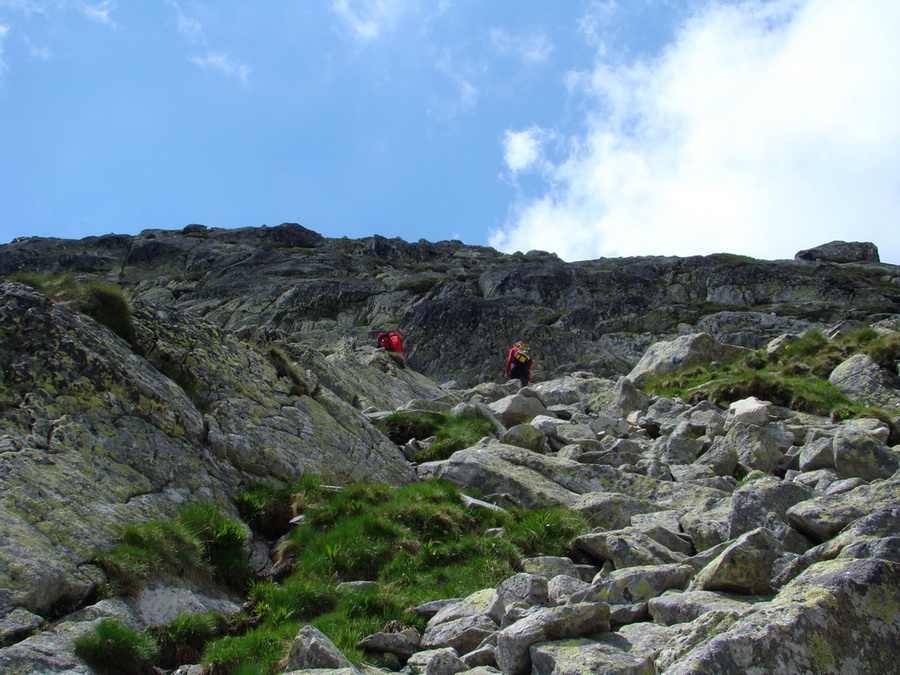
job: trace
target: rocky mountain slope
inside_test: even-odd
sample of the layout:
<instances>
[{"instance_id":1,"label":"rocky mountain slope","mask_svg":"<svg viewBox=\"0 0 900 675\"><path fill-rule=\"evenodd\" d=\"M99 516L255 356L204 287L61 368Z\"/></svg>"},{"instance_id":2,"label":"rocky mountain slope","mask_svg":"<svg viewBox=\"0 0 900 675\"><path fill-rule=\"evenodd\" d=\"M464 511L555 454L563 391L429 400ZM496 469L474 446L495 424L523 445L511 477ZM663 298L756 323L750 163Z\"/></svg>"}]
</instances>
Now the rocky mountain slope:
<instances>
[{"instance_id":1,"label":"rocky mountain slope","mask_svg":"<svg viewBox=\"0 0 900 675\"><path fill-rule=\"evenodd\" d=\"M345 341L368 344L372 329L398 326L406 332L412 368L440 382L453 378L467 386L500 376L507 348L521 338L536 350L535 377L544 378L584 369L605 376L627 373L653 341L691 332L707 332L721 342L759 349L776 336L853 319L873 322L900 311L900 267L879 263L875 246L851 243L801 252L794 261L765 261L725 254L684 258L662 257L603 259L567 264L544 252L509 255L455 241L409 243L377 236L358 240L325 238L295 223L282 226L228 230L192 225L178 231L148 230L136 236L112 235L74 241L29 237L0 247L0 278L21 270L55 273L68 271L121 284L134 300L146 300L202 318L229 332L258 328L268 338L296 338L329 352Z\"/></svg>"},{"instance_id":2,"label":"rocky mountain slope","mask_svg":"<svg viewBox=\"0 0 900 675\"><path fill-rule=\"evenodd\" d=\"M172 588L150 589L139 598L96 600L105 573L94 562L125 524L172 515L184 502L211 501L233 514L232 497L254 481L316 473L334 484L371 479L397 485L433 476L479 491L496 504L564 504L593 518L597 530L580 541L580 566L525 567L517 582L537 591L500 590L491 610L460 609L433 624L463 620L481 624L482 641L458 640L460 622L416 639L409 668L437 672L498 668L507 673L619 667L608 672L725 672L756 667L768 672L890 672L896 666L889 646L900 636L897 428L878 420L837 422L753 400L731 410L647 396L636 387L645 372L688 361L685 353L649 346L693 341L761 348L780 335L852 321L895 331L900 312L900 268L872 260L871 250L805 252L802 260L773 262L726 256L586 261L569 265L541 252L509 256L455 242L326 239L297 225L229 231L201 227L67 241L30 238L0 247L0 277L26 270L115 281L134 299L134 337L127 342L98 322L17 282L0 284L0 476L0 662L5 672L91 672L72 652L71 639L111 615L143 628L160 618L151 601L163 596L168 613L236 602ZM497 436L439 462L416 466L371 424L378 411L456 406L486 410L496 418ZM520 336L536 348L535 385L528 389L498 383L505 349ZM896 425L897 372L856 362L842 365L848 390L875 379ZM369 331L388 325L405 329L411 349L410 368L402 368L370 344ZM340 660L316 663L297 657L292 668L334 667Z\"/></svg>"}]
</instances>

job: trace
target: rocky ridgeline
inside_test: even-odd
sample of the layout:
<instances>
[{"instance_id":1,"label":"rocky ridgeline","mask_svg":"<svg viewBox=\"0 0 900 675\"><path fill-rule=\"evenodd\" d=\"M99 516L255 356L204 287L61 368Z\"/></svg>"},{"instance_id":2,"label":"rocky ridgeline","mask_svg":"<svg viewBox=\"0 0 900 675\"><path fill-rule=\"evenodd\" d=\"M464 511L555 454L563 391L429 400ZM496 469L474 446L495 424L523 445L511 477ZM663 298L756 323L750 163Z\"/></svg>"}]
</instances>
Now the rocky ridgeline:
<instances>
[{"instance_id":1,"label":"rocky ridgeline","mask_svg":"<svg viewBox=\"0 0 900 675\"><path fill-rule=\"evenodd\" d=\"M74 240L28 237L0 247L0 278L21 270L55 273L71 271L83 278L102 279L123 285L133 299L157 303L204 319L227 331L262 330L269 339L302 337L305 344L330 351L343 341L369 342L371 330L398 325L407 333L412 368L438 381L456 379L468 387L496 377L511 343L524 338L537 354L535 377L546 379L584 369L603 376L625 375L654 341L705 331L720 342L757 349L781 334L827 327L848 319L872 323L900 311L900 267L880 263L877 248L870 243L836 242L798 253L795 260L766 261L735 255L615 258L568 263L540 250L510 255L456 241L410 243L378 236L356 240L327 238L294 223L272 227L224 229L192 225L178 231L148 230L138 235L110 235Z\"/></svg>"},{"instance_id":2,"label":"rocky ridgeline","mask_svg":"<svg viewBox=\"0 0 900 675\"><path fill-rule=\"evenodd\" d=\"M588 516L596 529L579 539L575 559L535 559L496 589L419 608L431 617L425 634L389 633L368 637L365 647L392 654L412 672L686 672L897 672L894 644L900 635L900 474L898 470L899 375L857 356L835 368L831 381L861 401L887 409L893 423L867 419L839 423L750 399L726 409L647 396L637 388L644 375L732 358L741 347L785 344L778 336L812 326L835 332L849 320L897 332L897 268L873 261L769 263L724 257L603 261L570 266L536 252L520 258L451 242L410 244L386 240L325 240L296 225L258 230L157 232L73 242L31 239L1 247L2 270L66 271L122 281L134 296L134 340L126 342L94 321L18 283L0 283L0 473L0 671L11 673L91 673L72 653L72 640L111 616L139 629L169 621L182 612L238 611L240 598L164 578L132 598L95 598L105 575L93 559L113 546L123 525L170 516L190 501L212 501L236 517L231 498L252 483L316 473L332 484L371 479L395 485L434 476L488 496L472 508L564 505ZM345 332L345 324L388 314L408 328L409 340L460 351L461 345L425 331L455 321L508 347L505 334L572 335L572 363L600 363L554 376L546 366L529 389L494 381L503 360L486 348L462 360L458 377L441 385ZM371 421L397 409L475 411L494 417L496 435L443 461L416 465L378 431ZM646 276L645 296L623 304L616 320L646 329L671 313L663 337L620 333L616 369L593 358L601 311L592 330L574 327L589 309ZM667 308L678 268L684 293L705 275L705 299L770 287L767 309L794 307L790 317L759 312L755 304L724 312L747 332L695 331L697 325L723 326L723 311L677 319L690 303ZM292 646L289 669L350 667L322 635L305 628ZM429 264L452 258L454 279L442 272L429 290L400 288L408 255ZM328 280L336 318L322 318L294 303L319 272ZM533 301L555 295L563 309L555 321L534 322ZM272 563L261 541L247 551L261 573ZM589 279L597 286L559 286L559 278ZM716 286L739 268L741 285ZM528 285L541 291L513 304ZM368 265L368 282L352 276Z\"/></svg>"}]
</instances>

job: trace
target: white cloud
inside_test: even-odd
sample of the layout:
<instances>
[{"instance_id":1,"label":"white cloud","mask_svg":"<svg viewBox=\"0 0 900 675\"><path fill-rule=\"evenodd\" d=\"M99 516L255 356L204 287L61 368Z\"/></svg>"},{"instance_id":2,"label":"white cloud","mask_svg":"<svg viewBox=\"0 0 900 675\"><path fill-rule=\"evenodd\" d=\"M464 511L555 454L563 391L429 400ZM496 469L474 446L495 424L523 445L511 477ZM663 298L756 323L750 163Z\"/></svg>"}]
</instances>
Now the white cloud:
<instances>
[{"instance_id":1,"label":"white cloud","mask_svg":"<svg viewBox=\"0 0 900 675\"><path fill-rule=\"evenodd\" d=\"M9 31L9 26L0 23L0 76L4 72L7 66L4 58L5 44L6 39Z\"/></svg>"},{"instance_id":2,"label":"white cloud","mask_svg":"<svg viewBox=\"0 0 900 675\"><path fill-rule=\"evenodd\" d=\"M446 96L433 95L429 100L428 111L431 116L442 121L448 121L473 110L477 105L480 92L476 84L485 73L485 65L479 61L460 55L448 48L444 50L436 60L434 68L448 79L453 89L453 94Z\"/></svg>"},{"instance_id":3,"label":"white cloud","mask_svg":"<svg viewBox=\"0 0 900 675\"><path fill-rule=\"evenodd\" d=\"M194 63L205 69L217 70L227 76L234 77L242 82L247 82L251 71L250 67L235 61L230 55L226 54L216 53L207 51L204 55L190 58L190 60Z\"/></svg>"},{"instance_id":4,"label":"white cloud","mask_svg":"<svg viewBox=\"0 0 900 675\"><path fill-rule=\"evenodd\" d=\"M392 29L406 10L406 0L333 0L332 5L333 10L349 29L354 37L359 40L365 42L376 39Z\"/></svg>"},{"instance_id":5,"label":"white cloud","mask_svg":"<svg viewBox=\"0 0 900 675\"><path fill-rule=\"evenodd\" d=\"M110 15L116 8L116 0L102 0L101 2L94 4L84 2L79 4L79 10L89 19L95 22L115 28L115 23Z\"/></svg>"},{"instance_id":6,"label":"white cloud","mask_svg":"<svg viewBox=\"0 0 900 675\"><path fill-rule=\"evenodd\" d=\"M515 204L506 227L491 233L491 245L504 250L552 249L568 260L621 255L687 255L726 251L768 258L791 257L796 251L835 239L874 241L884 261L900 263L900 114L900 44L893 32L900 23L900 3L890 0L778 0L765 3L747 1L736 3L714 2L687 22L676 40L658 61L625 65L602 64L570 81L594 102L587 131L569 139L570 156L549 168L546 194Z\"/></svg>"},{"instance_id":7,"label":"white cloud","mask_svg":"<svg viewBox=\"0 0 900 675\"><path fill-rule=\"evenodd\" d=\"M513 35L502 29L492 29L490 33L491 40L495 48L502 54L515 56L527 63L537 63L547 61L555 48L547 36L540 32L517 35Z\"/></svg>"},{"instance_id":8,"label":"white cloud","mask_svg":"<svg viewBox=\"0 0 900 675\"><path fill-rule=\"evenodd\" d=\"M514 174L533 168L541 157L542 132L537 127L523 131L506 131L503 138L504 160L510 171Z\"/></svg>"},{"instance_id":9,"label":"white cloud","mask_svg":"<svg viewBox=\"0 0 900 675\"><path fill-rule=\"evenodd\" d=\"M230 54L214 50L210 47L204 26L200 21L185 14L180 4L175 0L164 0L166 4L175 9L177 30L194 54L188 57L191 62L204 69L213 70L237 79L243 83L247 82L252 69L247 65L239 62Z\"/></svg>"}]
</instances>

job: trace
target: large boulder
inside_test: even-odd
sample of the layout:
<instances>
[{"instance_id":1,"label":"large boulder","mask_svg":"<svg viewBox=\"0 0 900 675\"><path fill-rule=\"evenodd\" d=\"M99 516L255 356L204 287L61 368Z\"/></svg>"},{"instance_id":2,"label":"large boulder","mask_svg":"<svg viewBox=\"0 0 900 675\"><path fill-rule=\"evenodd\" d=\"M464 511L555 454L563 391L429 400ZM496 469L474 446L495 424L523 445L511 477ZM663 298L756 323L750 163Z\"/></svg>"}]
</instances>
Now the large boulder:
<instances>
[{"instance_id":1,"label":"large boulder","mask_svg":"<svg viewBox=\"0 0 900 675\"><path fill-rule=\"evenodd\" d=\"M897 599L900 595L900 564L882 560L841 559L812 566L783 589L773 600L736 622L728 629L699 644L665 670L668 675L683 675L700 672L725 675L750 671L780 673L897 672L895 644L900 637L900 614L897 610Z\"/></svg>"},{"instance_id":2,"label":"large boulder","mask_svg":"<svg viewBox=\"0 0 900 675\"><path fill-rule=\"evenodd\" d=\"M540 642L584 637L609 630L610 605L599 602L588 602L540 609L500 631L497 636L496 658L499 668L507 675L523 675L531 670L530 647Z\"/></svg>"},{"instance_id":3,"label":"large boulder","mask_svg":"<svg viewBox=\"0 0 900 675\"><path fill-rule=\"evenodd\" d=\"M681 336L670 341L656 343L650 347L638 363L626 377L639 387L648 375L671 375L694 367L709 365L714 362L730 363L749 350L744 348L719 343L707 333L701 333Z\"/></svg>"},{"instance_id":4,"label":"large boulder","mask_svg":"<svg viewBox=\"0 0 900 675\"><path fill-rule=\"evenodd\" d=\"M794 259L798 261L818 261L836 263L871 262L880 262L877 246L870 242L846 242L837 240L809 249L801 250L795 254Z\"/></svg>"}]
</instances>

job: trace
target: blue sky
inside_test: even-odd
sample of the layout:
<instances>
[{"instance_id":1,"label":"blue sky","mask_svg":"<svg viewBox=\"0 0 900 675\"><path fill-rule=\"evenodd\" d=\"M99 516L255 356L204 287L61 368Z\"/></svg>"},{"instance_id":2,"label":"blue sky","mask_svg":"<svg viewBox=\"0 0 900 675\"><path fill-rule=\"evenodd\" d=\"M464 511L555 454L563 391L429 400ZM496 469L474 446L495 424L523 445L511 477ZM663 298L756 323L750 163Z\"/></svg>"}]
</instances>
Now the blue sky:
<instances>
[{"instance_id":1,"label":"blue sky","mask_svg":"<svg viewBox=\"0 0 900 675\"><path fill-rule=\"evenodd\" d=\"M686 255L729 252L776 260L830 240L874 241L884 262L900 263L900 2L892 0L269 0L0 0L0 243L25 235L71 237L185 227L190 222L225 228L298 222L329 237L399 236L410 241L452 239L512 251L551 250L567 260L634 255Z\"/></svg>"}]
</instances>

